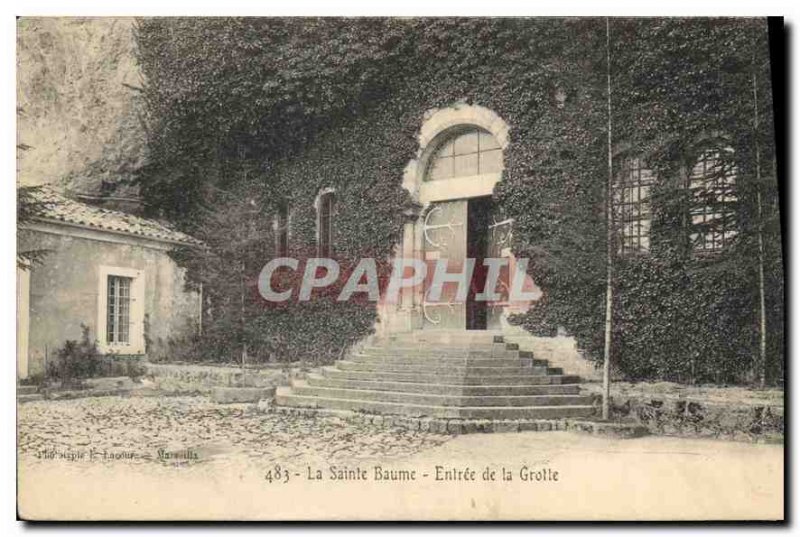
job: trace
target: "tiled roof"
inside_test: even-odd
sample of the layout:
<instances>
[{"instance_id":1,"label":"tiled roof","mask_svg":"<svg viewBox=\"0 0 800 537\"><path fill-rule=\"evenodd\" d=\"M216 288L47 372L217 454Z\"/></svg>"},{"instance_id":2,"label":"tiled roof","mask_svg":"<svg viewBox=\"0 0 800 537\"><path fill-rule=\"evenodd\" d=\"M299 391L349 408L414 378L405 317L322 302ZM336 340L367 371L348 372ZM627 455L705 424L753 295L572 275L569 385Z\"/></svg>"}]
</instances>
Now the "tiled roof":
<instances>
[{"instance_id":1,"label":"tiled roof","mask_svg":"<svg viewBox=\"0 0 800 537\"><path fill-rule=\"evenodd\" d=\"M167 226L156 221L113 210L106 209L85 204L66 197L50 187L45 186L32 191L36 201L42 204L38 209L38 218L47 221L57 221L94 228L101 230L138 236L164 241L200 245L200 241L184 233L174 230Z\"/></svg>"}]
</instances>

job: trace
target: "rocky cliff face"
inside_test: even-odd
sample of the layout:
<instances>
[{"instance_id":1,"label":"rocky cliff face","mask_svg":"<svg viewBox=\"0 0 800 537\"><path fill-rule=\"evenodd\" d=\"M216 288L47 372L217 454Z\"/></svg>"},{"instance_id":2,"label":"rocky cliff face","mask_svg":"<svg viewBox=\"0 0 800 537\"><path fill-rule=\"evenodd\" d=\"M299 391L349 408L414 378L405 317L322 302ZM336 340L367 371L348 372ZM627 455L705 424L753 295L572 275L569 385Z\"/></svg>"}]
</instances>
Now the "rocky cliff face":
<instances>
[{"instance_id":1,"label":"rocky cliff face","mask_svg":"<svg viewBox=\"0 0 800 537\"><path fill-rule=\"evenodd\" d=\"M140 118L142 107L140 92L142 82L136 60L133 32L134 20L129 18L19 18L17 28L17 67L18 185L59 184L71 191L93 195L135 196L137 190L129 185L134 173L146 160L144 128Z\"/></svg>"}]
</instances>

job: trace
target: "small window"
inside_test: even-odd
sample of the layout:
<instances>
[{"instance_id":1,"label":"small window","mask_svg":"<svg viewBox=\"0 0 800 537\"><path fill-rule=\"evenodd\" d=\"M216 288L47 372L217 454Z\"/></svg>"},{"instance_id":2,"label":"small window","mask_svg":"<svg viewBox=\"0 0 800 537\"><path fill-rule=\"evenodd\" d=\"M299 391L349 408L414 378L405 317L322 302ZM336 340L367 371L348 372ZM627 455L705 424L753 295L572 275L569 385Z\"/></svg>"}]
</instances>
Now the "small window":
<instances>
[{"instance_id":1,"label":"small window","mask_svg":"<svg viewBox=\"0 0 800 537\"><path fill-rule=\"evenodd\" d=\"M109 275L107 279L107 312L106 335L106 342L110 344L130 344L130 330L131 290L132 278L119 276Z\"/></svg>"},{"instance_id":2,"label":"small window","mask_svg":"<svg viewBox=\"0 0 800 537\"><path fill-rule=\"evenodd\" d=\"M145 271L128 267L108 266L100 265L98 269L97 292L97 321L96 329L98 348L103 353L141 354L145 352L144 322L145 312Z\"/></svg>"},{"instance_id":3,"label":"small window","mask_svg":"<svg viewBox=\"0 0 800 537\"><path fill-rule=\"evenodd\" d=\"M274 223L275 239L275 251L276 257L285 257L288 255L289 245L289 210L287 204L283 204L279 207L275 217Z\"/></svg>"},{"instance_id":4,"label":"small window","mask_svg":"<svg viewBox=\"0 0 800 537\"><path fill-rule=\"evenodd\" d=\"M431 159L429 165L426 179L430 181L480 175L501 172L503 168L503 155L501 147L492 134L481 129L472 128L460 131L456 135L445 140L439 147Z\"/></svg>"},{"instance_id":5,"label":"small window","mask_svg":"<svg viewBox=\"0 0 800 537\"><path fill-rule=\"evenodd\" d=\"M690 240L695 253L716 253L730 245L736 234L734 205L737 200L735 189L737 172L733 149L729 147L723 148L710 148L702 151L692 167L689 177L689 187L691 198L691 225Z\"/></svg>"},{"instance_id":6,"label":"small window","mask_svg":"<svg viewBox=\"0 0 800 537\"><path fill-rule=\"evenodd\" d=\"M331 257L333 253L333 230L335 211L335 192L326 192L321 195L319 200L318 217L318 257Z\"/></svg>"},{"instance_id":7,"label":"small window","mask_svg":"<svg viewBox=\"0 0 800 537\"><path fill-rule=\"evenodd\" d=\"M653 172L647 167L641 158L627 158L623 162L615 183L614 196L615 217L619 234L618 253L625 255L646 252L650 250L651 206L650 199L652 186L655 179Z\"/></svg>"}]
</instances>

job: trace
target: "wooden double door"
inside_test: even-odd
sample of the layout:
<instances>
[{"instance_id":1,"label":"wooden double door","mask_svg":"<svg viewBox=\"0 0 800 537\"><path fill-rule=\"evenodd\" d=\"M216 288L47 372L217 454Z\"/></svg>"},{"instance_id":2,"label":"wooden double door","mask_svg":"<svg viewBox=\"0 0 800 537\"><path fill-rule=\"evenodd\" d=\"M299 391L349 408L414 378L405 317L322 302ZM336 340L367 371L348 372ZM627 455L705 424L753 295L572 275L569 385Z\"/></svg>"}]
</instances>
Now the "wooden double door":
<instances>
[{"instance_id":1,"label":"wooden double door","mask_svg":"<svg viewBox=\"0 0 800 537\"><path fill-rule=\"evenodd\" d=\"M502 258L510 256L511 220L505 219L490 197L481 197L432 203L425 214L423 222L423 254L428 267L424 289L422 309L423 317L423 329L467 329L476 330L498 328L506 303L503 299L491 302L476 300L476 295L483 291L486 283L486 268L482 262L488 257ZM461 285L468 285L466 296L459 296L459 282L448 282L442 286L440 297L432 299L430 295L437 261L447 259L448 273L462 273L468 259L474 259L474 269L468 281L460 282ZM508 295L504 290L508 270L501 277L496 290L503 296Z\"/></svg>"}]
</instances>

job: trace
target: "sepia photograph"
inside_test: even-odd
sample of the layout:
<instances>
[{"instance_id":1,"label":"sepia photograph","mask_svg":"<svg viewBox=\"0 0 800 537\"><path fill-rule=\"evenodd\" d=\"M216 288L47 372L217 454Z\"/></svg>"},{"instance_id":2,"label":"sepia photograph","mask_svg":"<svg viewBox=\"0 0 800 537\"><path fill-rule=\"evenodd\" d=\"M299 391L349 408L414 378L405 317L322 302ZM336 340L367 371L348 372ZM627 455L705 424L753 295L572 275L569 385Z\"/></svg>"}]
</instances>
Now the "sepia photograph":
<instances>
[{"instance_id":1,"label":"sepia photograph","mask_svg":"<svg viewBox=\"0 0 800 537\"><path fill-rule=\"evenodd\" d=\"M785 513L786 293L786 31L782 17L480 16L25 16L16 17L16 513L20 521L580 521L783 522Z\"/></svg>"}]
</instances>

